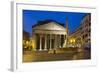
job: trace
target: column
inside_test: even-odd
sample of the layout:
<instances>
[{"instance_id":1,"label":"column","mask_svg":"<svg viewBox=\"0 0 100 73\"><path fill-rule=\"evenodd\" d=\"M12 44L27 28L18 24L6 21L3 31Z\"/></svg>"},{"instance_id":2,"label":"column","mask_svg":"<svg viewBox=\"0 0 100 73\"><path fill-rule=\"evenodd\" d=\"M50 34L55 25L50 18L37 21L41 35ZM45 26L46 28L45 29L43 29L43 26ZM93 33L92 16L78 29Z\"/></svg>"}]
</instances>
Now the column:
<instances>
[{"instance_id":1,"label":"column","mask_svg":"<svg viewBox=\"0 0 100 73\"><path fill-rule=\"evenodd\" d=\"M67 35L62 35L64 36L63 47L67 46L66 45L66 41L67 43L66 39L67 41L66 36Z\"/></svg>"},{"instance_id":2,"label":"column","mask_svg":"<svg viewBox=\"0 0 100 73\"><path fill-rule=\"evenodd\" d=\"M58 48L56 47L57 45L56 46L57 41L56 38L57 38L55 34L54 40L55 38L54 49Z\"/></svg>"},{"instance_id":3,"label":"column","mask_svg":"<svg viewBox=\"0 0 100 73\"><path fill-rule=\"evenodd\" d=\"M42 48L42 42L41 44L42 40L41 35L40 36L40 49L39 49L41 52Z\"/></svg>"},{"instance_id":4,"label":"column","mask_svg":"<svg viewBox=\"0 0 100 73\"><path fill-rule=\"evenodd\" d=\"M47 35L45 35L45 49L43 50L47 50Z\"/></svg>"},{"instance_id":5,"label":"column","mask_svg":"<svg viewBox=\"0 0 100 73\"><path fill-rule=\"evenodd\" d=\"M64 39L66 40L66 35L64 35Z\"/></svg>"},{"instance_id":6,"label":"column","mask_svg":"<svg viewBox=\"0 0 100 73\"><path fill-rule=\"evenodd\" d=\"M59 35L59 46L61 49L61 35Z\"/></svg>"},{"instance_id":7,"label":"column","mask_svg":"<svg viewBox=\"0 0 100 73\"><path fill-rule=\"evenodd\" d=\"M65 35L66 47L67 45L68 40L66 39L68 39L67 36L68 35Z\"/></svg>"},{"instance_id":8,"label":"column","mask_svg":"<svg viewBox=\"0 0 100 73\"><path fill-rule=\"evenodd\" d=\"M35 49L34 49L36 52L37 48L37 35L35 33L35 44L33 41L33 43L35 47ZM33 36L33 38L34 38L34 37Z\"/></svg>"},{"instance_id":9,"label":"column","mask_svg":"<svg viewBox=\"0 0 100 73\"><path fill-rule=\"evenodd\" d=\"M58 46L60 49L60 35L58 35Z\"/></svg>"},{"instance_id":10,"label":"column","mask_svg":"<svg viewBox=\"0 0 100 73\"><path fill-rule=\"evenodd\" d=\"M59 43L58 35L56 35L56 41L57 39L56 44L57 49L59 46L58 47Z\"/></svg>"},{"instance_id":11,"label":"column","mask_svg":"<svg viewBox=\"0 0 100 73\"><path fill-rule=\"evenodd\" d=\"M64 35L64 44L66 41L66 35Z\"/></svg>"},{"instance_id":12,"label":"column","mask_svg":"<svg viewBox=\"0 0 100 73\"><path fill-rule=\"evenodd\" d=\"M50 50L52 50L52 46L51 48L52 44L52 40L51 42L52 36L50 33Z\"/></svg>"}]
</instances>

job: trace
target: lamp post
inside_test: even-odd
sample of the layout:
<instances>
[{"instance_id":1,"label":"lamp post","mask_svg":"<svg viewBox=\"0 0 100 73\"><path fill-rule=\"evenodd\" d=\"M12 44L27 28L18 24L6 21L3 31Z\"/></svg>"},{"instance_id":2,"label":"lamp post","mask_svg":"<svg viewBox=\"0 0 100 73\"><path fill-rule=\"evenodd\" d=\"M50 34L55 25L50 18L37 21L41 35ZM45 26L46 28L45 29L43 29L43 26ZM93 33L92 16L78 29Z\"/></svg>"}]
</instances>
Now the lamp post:
<instances>
[{"instance_id":1,"label":"lamp post","mask_svg":"<svg viewBox=\"0 0 100 73\"><path fill-rule=\"evenodd\" d=\"M76 38L71 38L69 41L72 47L75 47L76 40L74 39Z\"/></svg>"}]
</instances>

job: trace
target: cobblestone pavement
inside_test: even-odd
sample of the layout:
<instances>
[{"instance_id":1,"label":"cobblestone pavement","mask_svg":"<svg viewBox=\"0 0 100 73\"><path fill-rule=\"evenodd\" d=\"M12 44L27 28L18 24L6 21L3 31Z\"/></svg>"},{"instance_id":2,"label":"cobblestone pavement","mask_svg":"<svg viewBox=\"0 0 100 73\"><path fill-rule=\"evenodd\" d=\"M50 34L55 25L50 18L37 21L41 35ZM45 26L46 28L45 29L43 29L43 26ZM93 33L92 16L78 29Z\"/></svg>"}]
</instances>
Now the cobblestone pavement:
<instances>
[{"instance_id":1,"label":"cobblestone pavement","mask_svg":"<svg viewBox=\"0 0 100 73\"><path fill-rule=\"evenodd\" d=\"M90 59L90 52L86 50L87 51L77 52L73 52L71 51L70 53L70 51L58 53L54 52L55 53L50 53L47 51L29 51L24 53L23 56L23 62L33 62L46 61L54 61L67 60L77 60L86 59Z\"/></svg>"}]
</instances>

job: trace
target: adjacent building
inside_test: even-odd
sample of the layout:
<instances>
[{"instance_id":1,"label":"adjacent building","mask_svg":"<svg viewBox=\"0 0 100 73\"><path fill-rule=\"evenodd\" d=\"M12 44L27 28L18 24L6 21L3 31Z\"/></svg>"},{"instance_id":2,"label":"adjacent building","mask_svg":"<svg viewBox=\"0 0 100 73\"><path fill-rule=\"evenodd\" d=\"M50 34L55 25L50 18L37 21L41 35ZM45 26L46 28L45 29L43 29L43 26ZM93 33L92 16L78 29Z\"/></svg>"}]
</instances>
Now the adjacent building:
<instances>
[{"instance_id":1,"label":"adjacent building","mask_svg":"<svg viewBox=\"0 0 100 73\"><path fill-rule=\"evenodd\" d=\"M24 30L23 31L23 50L25 51L29 50L29 44L30 38L30 34Z\"/></svg>"},{"instance_id":2,"label":"adjacent building","mask_svg":"<svg viewBox=\"0 0 100 73\"><path fill-rule=\"evenodd\" d=\"M83 48L87 47L90 48L91 46L91 13L90 15L89 13L85 15L82 20L80 25L74 32L69 34L69 39L68 43L71 44L71 42L73 46L78 47L85 47Z\"/></svg>"},{"instance_id":3,"label":"adjacent building","mask_svg":"<svg viewBox=\"0 0 100 73\"><path fill-rule=\"evenodd\" d=\"M24 30L23 31L23 40L28 41L29 41L30 37L30 34Z\"/></svg>"}]
</instances>

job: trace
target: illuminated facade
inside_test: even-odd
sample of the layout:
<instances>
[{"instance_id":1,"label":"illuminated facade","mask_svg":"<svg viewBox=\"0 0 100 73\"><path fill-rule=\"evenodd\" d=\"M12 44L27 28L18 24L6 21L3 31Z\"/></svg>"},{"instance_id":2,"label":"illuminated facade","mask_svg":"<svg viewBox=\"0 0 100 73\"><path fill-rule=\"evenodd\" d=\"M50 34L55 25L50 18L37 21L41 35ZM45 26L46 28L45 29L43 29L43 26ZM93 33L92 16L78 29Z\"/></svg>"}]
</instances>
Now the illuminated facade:
<instances>
[{"instance_id":1,"label":"illuminated facade","mask_svg":"<svg viewBox=\"0 0 100 73\"><path fill-rule=\"evenodd\" d=\"M64 46L65 38L66 40L67 36L66 28L59 23L51 20L47 20L49 21L43 21L39 22L34 26L32 28L33 32L32 33L32 38L34 47L32 48L35 50L41 50L39 51L46 50L50 50L60 48Z\"/></svg>"},{"instance_id":2,"label":"illuminated facade","mask_svg":"<svg viewBox=\"0 0 100 73\"><path fill-rule=\"evenodd\" d=\"M23 51L25 51L29 50L29 47L30 35L29 33L23 30Z\"/></svg>"},{"instance_id":3,"label":"illuminated facade","mask_svg":"<svg viewBox=\"0 0 100 73\"><path fill-rule=\"evenodd\" d=\"M69 42L67 43L71 43L72 39L76 40L75 41L74 46L78 46L77 47L81 46L82 48L82 46L85 47L89 47L90 49L91 45L91 14L86 14L88 15L84 16L81 22L81 25L74 31L76 32L71 33L69 37Z\"/></svg>"}]
</instances>

